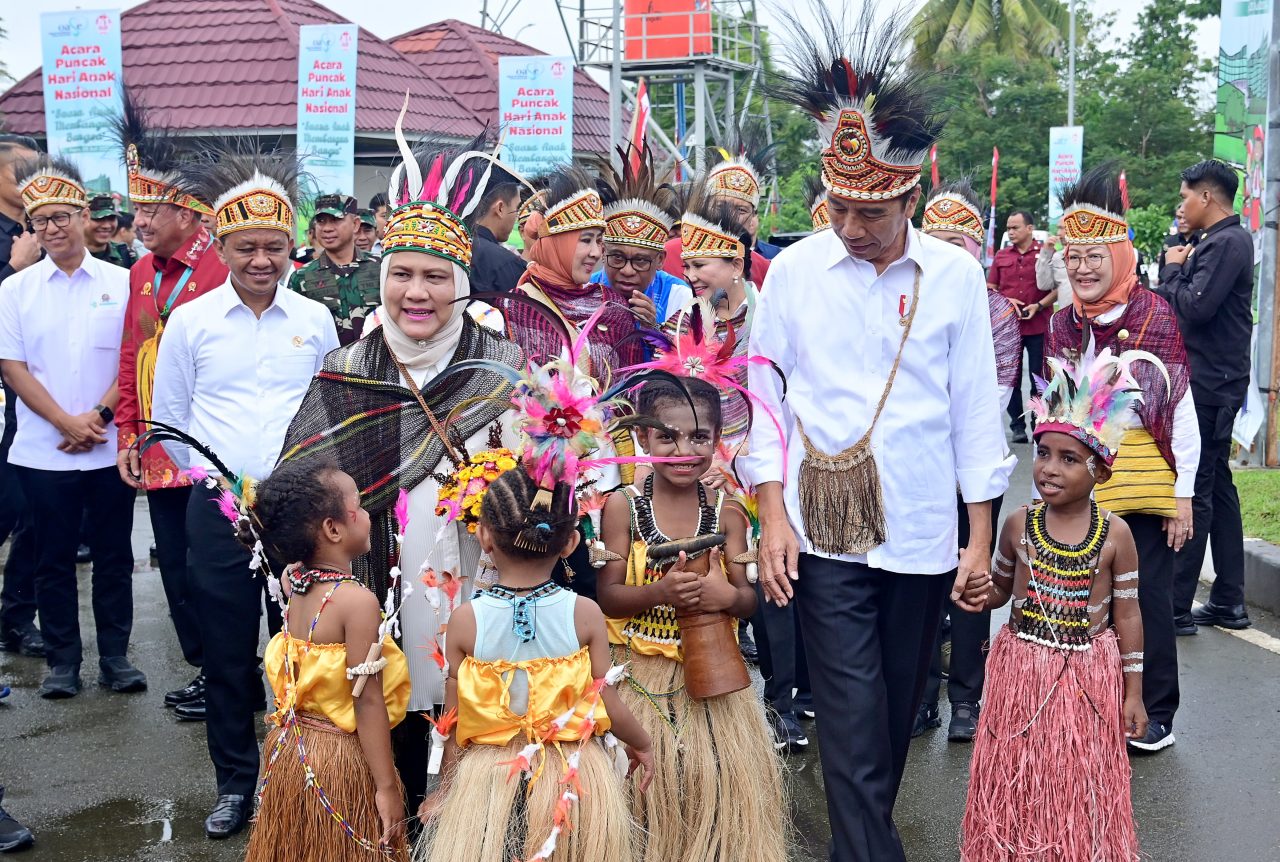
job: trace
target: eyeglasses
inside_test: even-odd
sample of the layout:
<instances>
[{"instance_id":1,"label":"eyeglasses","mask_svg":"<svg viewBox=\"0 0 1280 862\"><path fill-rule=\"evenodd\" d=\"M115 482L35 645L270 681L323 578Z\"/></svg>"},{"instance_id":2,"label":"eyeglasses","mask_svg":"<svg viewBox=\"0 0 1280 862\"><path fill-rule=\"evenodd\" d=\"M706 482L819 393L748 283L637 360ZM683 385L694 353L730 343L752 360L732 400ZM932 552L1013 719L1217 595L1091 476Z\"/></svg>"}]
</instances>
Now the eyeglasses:
<instances>
[{"instance_id":1,"label":"eyeglasses","mask_svg":"<svg viewBox=\"0 0 1280 862\"><path fill-rule=\"evenodd\" d=\"M652 258L643 256L629 257L623 254L614 252L608 254L604 257L608 265L615 268L621 269L629 264L637 273L641 273L649 271L652 269L654 262Z\"/></svg>"},{"instance_id":2,"label":"eyeglasses","mask_svg":"<svg viewBox=\"0 0 1280 862\"><path fill-rule=\"evenodd\" d=\"M79 212L75 212L60 212L48 217L41 216L31 217L29 223L34 231L44 231L50 223L59 228L65 228L70 224L72 217Z\"/></svg>"},{"instance_id":3,"label":"eyeglasses","mask_svg":"<svg viewBox=\"0 0 1280 862\"><path fill-rule=\"evenodd\" d=\"M1089 270L1099 270L1105 259L1105 255L1095 252L1084 255L1068 255L1065 259L1066 268L1069 270L1078 270L1083 262L1087 262Z\"/></svg>"}]
</instances>

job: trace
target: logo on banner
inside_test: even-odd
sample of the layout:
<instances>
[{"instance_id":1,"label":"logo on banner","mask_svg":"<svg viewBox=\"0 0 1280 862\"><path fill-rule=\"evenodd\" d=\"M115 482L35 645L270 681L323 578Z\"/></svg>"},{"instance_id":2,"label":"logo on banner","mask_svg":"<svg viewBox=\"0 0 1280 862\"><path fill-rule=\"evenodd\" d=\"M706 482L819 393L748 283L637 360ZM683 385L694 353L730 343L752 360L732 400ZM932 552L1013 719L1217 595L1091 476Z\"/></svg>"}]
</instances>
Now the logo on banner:
<instances>
[{"instance_id":1,"label":"logo on banner","mask_svg":"<svg viewBox=\"0 0 1280 862\"><path fill-rule=\"evenodd\" d=\"M63 23L56 25L47 35L56 38L78 37L83 30L83 23L75 18L69 18Z\"/></svg>"},{"instance_id":2,"label":"logo on banner","mask_svg":"<svg viewBox=\"0 0 1280 862\"><path fill-rule=\"evenodd\" d=\"M343 31L340 36L339 44L342 50L348 50L351 46L351 33L348 31Z\"/></svg>"},{"instance_id":3,"label":"logo on banner","mask_svg":"<svg viewBox=\"0 0 1280 862\"><path fill-rule=\"evenodd\" d=\"M104 35L110 31L111 27L111 20L110 16L104 15L99 15L96 20L96 28L99 33Z\"/></svg>"},{"instance_id":4,"label":"logo on banner","mask_svg":"<svg viewBox=\"0 0 1280 862\"><path fill-rule=\"evenodd\" d=\"M565 67L563 63L558 61L551 65L550 70L552 77L558 79L563 78L565 71Z\"/></svg>"}]
</instances>

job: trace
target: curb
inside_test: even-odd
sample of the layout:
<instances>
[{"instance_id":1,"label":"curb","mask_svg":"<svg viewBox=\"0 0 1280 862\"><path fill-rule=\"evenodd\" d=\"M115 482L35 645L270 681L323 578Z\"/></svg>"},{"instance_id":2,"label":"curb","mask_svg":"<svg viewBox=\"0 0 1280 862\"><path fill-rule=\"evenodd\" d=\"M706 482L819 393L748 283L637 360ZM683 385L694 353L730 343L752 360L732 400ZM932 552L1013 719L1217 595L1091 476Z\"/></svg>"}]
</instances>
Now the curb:
<instances>
[{"instance_id":1,"label":"curb","mask_svg":"<svg viewBox=\"0 0 1280 862\"><path fill-rule=\"evenodd\" d=\"M1280 546L1260 539L1246 538L1244 542L1244 587L1246 600L1249 604L1280 615Z\"/></svg>"}]
</instances>

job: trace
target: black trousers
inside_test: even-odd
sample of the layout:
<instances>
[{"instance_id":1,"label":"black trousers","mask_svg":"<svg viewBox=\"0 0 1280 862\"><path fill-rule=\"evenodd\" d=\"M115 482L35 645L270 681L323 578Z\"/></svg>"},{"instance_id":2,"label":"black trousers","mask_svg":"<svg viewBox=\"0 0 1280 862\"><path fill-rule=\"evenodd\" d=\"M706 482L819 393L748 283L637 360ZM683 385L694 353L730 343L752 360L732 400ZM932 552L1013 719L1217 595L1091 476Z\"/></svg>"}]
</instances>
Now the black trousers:
<instances>
[{"instance_id":1,"label":"black trousers","mask_svg":"<svg viewBox=\"0 0 1280 862\"><path fill-rule=\"evenodd\" d=\"M948 684L948 701L953 704L960 702L977 703L981 702L985 679L985 660L990 640L990 611L974 613L963 610L950 601L949 596L944 603L944 617L950 617L951 660ZM946 618L940 622L937 648L931 658L928 679L922 703L936 706L939 699L942 665L941 647L944 640ZM958 544L961 549L968 546L970 534L967 505L958 497ZM999 496L991 502L991 520L993 543L999 536L1001 510L1003 497Z\"/></svg>"},{"instance_id":2,"label":"black trousers","mask_svg":"<svg viewBox=\"0 0 1280 862\"><path fill-rule=\"evenodd\" d=\"M781 715L795 711L795 698L807 703L811 702L808 673L795 602L782 607L765 601L762 587L757 583L755 587L758 601L757 610L750 622L758 652L759 667L764 681L764 701Z\"/></svg>"},{"instance_id":3,"label":"black trousers","mask_svg":"<svg viewBox=\"0 0 1280 862\"><path fill-rule=\"evenodd\" d=\"M1237 408L1197 404L1196 409L1201 439L1201 454L1197 472L1193 502L1194 536L1175 557L1174 614L1190 613L1208 542L1212 544L1215 578L1209 600L1220 605L1231 606L1244 604L1244 553L1240 503L1230 467L1231 435Z\"/></svg>"},{"instance_id":4,"label":"black trousers","mask_svg":"<svg viewBox=\"0 0 1280 862\"><path fill-rule=\"evenodd\" d=\"M428 774L431 724L422 713L409 711L405 716L404 720L391 731L391 737L394 760L405 791L406 810L409 816L408 826L411 835L415 835L422 829L416 815L418 808L426 795L430 778Z\"/></svg>"},{"instance_id":5,"label":"black trousers","mask_svg":"<svg viewBox=\"0 0 1280 862\"><path fill-rule=\"evenodd\" d=\"M1012 431L1025 430L1026 424L1025 409L1023 404L1022 387L1023 371L1026 370L1032 394L1036 394L1039 390L1032 375L1043 374L1044 358L1044 335L1023 335L1023 351L1025 351L1025 362L1023 353L1019 353L1019 368L1012 394L1007 410Z\"/></svg>"},{"instance_id":6,"label":"black trousers","mask_svg":"<svg viewBox=\"0 0 1280 862\"><path fill-rule=\"evenodd\" d=\"M863 565L801 554L795 591L818 718L817 728L832 837L831 862L903 862L906 856L891 816L905 766L914 717L922 695L942 608L955 576L894 574Z\"/></svg>"},{"instance_id":7,"label":"black trousers","mask_svg":"<svg viewBox=\"0 0 1280 862\"><path fill-rule=\"evenodd\" d=\"M121 481L115 466L83 471L53 471L14 467L31 512L35 553L35 592L48 666L81 665L83 652L79 623L78 595L75 558L79 542L82 513L88 509L94 554L92 565L92 601L99 658L126 656L133 622L132 576L134 563L131 542L135 492Z\"/></svg>"},{"instance_id":8,"label":"black trousers","mask_svg":"<svg viewBox=\"0 0 1280 862\"><path fill-rule=\"evenodd\" d=\"M148 507L155 540L157 560L170 614L184 659L194 668L202 668L203 660L198 614L191 593L187 552L188 548L186 520L191 491L191 487L180 487L147 491Z\"/></svg>"},{"instance_id":9,"label":"black trousers","mask_svg":"<svg viewBox=\"0 0 1280 862\"><path fill-rule=\"evenodd\" d=\"M5 386L6 403L4 432L0 440L0 545L11 536L12 540L0 585L0 637L25 631L34 626L37 610L35 590L35 551L31 512L14 468L8 464L8 456L16 430L16 394Z\"/></svg>"},{"instance_id":10,"label":"black trousers","mask_svg":"<svg viewBox=\"0 0 1280 862\"><path fill-rule=\"evenodd\" d=\"M1132 514L1123 516L1134 537L1139 561L1139 605L1143 626L1144 642L1143 699L1149 719L1171 727L1180 701L1177 654L1177 641L1173 619L1173 576L1176 555L1168 545L1162 517L1153 515Z\"/></svg>"},{"instance_id":11,"label":"black trousers","mask_svg":"<svg viewBox=\"0 0 1280 862\"><path fill-rule=\"evenodd\" d=\"M259 751L255 733L255 711L263 705L264 687L257 653L265 579L249 569L250 553L235 539L230 525L216 506L216 493L201 485L191 489L186 520L191 595L198 613L200 638L203 648L203 669L206 675L207 739L219 794L252 795L258 777ZM267 602L269 633L280 630L280 612L273 602Z\"/></svg>"}]
</instances>

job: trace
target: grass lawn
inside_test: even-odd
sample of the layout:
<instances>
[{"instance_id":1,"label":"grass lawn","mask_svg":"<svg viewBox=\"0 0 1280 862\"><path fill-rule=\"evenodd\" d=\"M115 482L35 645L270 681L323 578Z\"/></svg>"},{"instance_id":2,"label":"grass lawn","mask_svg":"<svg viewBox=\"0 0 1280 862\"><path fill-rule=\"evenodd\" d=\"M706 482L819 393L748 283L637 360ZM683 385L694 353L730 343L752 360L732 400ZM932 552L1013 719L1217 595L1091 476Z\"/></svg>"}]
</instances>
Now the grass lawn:
<instances>
[{"instance_id":1,"label":"grass lawn","mask_svg":"<svg viewBox=\"0 0 1280 862\"><path fill-rule=\"evenodd\" d=\"M1234 479L1240 495L1244 533L1248 537L1260 538L1280 545L1280 469L1255 468L1238 470L1234 474Z\"/></svg>"}]
</instances>

